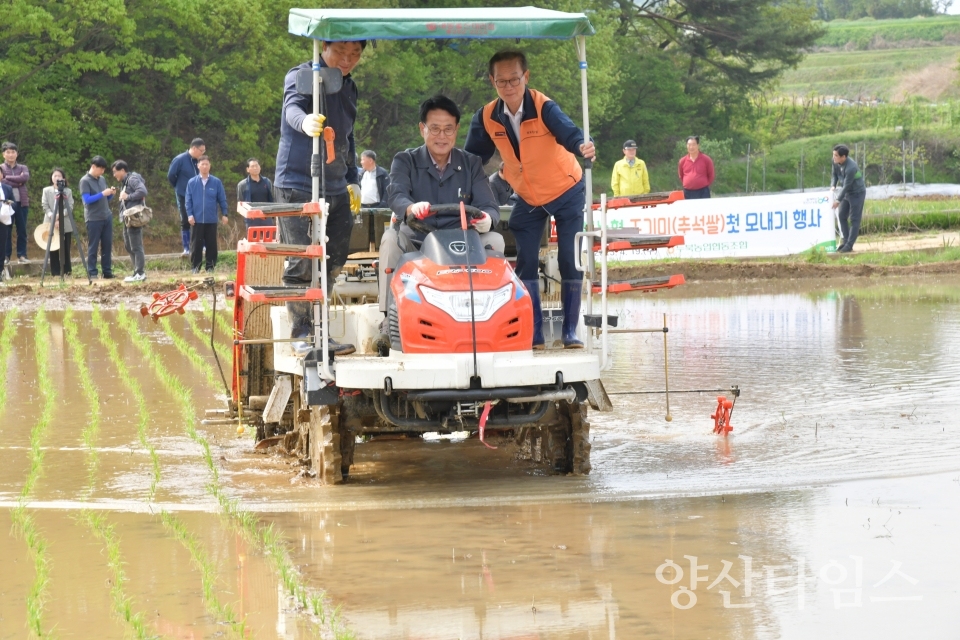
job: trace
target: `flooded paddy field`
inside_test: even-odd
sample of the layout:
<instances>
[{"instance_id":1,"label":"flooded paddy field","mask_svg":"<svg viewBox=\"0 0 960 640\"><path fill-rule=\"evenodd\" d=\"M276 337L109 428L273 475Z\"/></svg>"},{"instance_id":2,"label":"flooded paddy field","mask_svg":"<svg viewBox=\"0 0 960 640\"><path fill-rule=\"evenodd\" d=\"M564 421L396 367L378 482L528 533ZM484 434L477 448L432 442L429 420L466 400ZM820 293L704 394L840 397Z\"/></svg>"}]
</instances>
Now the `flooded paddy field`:
<instances>
[{"instance_id":1,"label":"flooded paddy field","mask_svg":"<svg viewBox=\"0 0 960 640\"><path fill-rule=\"evenodd\" d=\"M667 313L671 389L741 388L728 438L710 433L717 393L671 394L671 423L666 421L663 395L612 395L613 413L590 412L593 472L585 477L537 476L502 448L490 452L475 440L378 440L360 443L347 485L320 488L293 459L253 453L249 432L238 438L235 425L200 425L203 409L224 406L212 356L200 336L211 323L202 313L155 325L128 311L75 309L0 313L0 455L0 530L8 533L0 552L0 638L30 637L35 630L60 637L443 638L955 638L960 627L960 404L960 284L954 276L692 285L654 296L614 298L621 327L656 327ZM603 376L608 393L663 389L663 347L661 334L612 335L613 367Z\"/></svg>"}]
</instances>

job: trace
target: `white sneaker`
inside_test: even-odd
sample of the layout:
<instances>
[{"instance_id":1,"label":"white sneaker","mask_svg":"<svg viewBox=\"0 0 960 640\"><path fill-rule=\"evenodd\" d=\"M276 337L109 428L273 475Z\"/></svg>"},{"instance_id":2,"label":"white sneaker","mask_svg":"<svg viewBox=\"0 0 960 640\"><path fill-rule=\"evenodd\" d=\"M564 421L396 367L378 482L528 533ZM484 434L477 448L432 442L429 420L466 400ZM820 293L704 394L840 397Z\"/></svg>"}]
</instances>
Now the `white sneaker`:
<instances>
[{"instance_id":1,"label":"white sneaker","mask_svg":"<svg viewBox=\"0 0 960 640\"><path fill-rule=\"evenodd\" d=\"M31 264L31 262L25 255L24 257L20 257L18 261L20 265L21 264Z\"/></svg>"},{"instance_id":2,"label":"white sneaker","mask_svg":"<svg viewBox=\"0 0 960 640\"><path fill-rule=\"evenodd\" d=\"M135 274L134 277L135 281L140 282L147 280L145 274L141 273L142 274Z\"/></svg>"},{"instance_id":3,"label":"white sneaker","mask_svg":"<svg viewBox=\"0 0 960 640\"><path fill-rule=\"evenodd\" d=\"M124 278L124 282L127 283L137 282L139 280L138 279L137 275L133 275Z\"/></svg>"},{"instance_id":4,"label":"white sneaker","mask_svg":"<svg viewBox=\"0 0 960 640\"><path fill-rule=\"evenodd\" d=\"M188 249L184 249L180 256L183 258L187 258L190 256L190 252Z\"/></svg>"}]
</instances>

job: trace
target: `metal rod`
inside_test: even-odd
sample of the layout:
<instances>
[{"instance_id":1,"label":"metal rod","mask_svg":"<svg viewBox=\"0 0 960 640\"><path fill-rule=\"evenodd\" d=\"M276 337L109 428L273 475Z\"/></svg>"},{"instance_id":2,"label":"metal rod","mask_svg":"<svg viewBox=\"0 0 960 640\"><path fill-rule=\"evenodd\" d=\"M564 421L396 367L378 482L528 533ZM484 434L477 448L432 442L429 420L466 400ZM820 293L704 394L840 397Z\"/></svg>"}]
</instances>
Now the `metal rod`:
<instances>
[{"instance_id":1,"label":"metal rod","mask_svg":"<svg viewBox=\"0 0 960 640\"><path fill-rule=\"evenodd\" d=\"M665 328L656 328L654 329L608 329L608 333L612 334L623 333L666 333Z\"/></svg>"},{"instance_id":2,"label":"metal rod","mask_svg":"<svg viewBox=\"0 0 960 640\"><path fill-rule=\"evenodd\" d=\"M248 339L234 340L234 345L242 345L249 344L253 345L262 344L285 343L290 343L304 340L301 338L291 338L287 339Z\"/></svg>"},{"instance_id":3,"label":"metal rod","mask_svg":"<svg viewBox=\"0 0 960 640\"><path fill-rule=\"evenodd\" d=\"M730 388L720 388L716 389L701 389L679 390L670 391L669 393L708 393L729 392ZM607 392L607 395L637 395L660 394L666 393L665 391L653 390L651 391L635 391L613 392Z\"/></svg>"},{"instance_id":4,"label":"metal rod","mask_svg":"<svg viewBox=\"0 0 960 640\"><path fill-rule=\"evenodd\" d=\"M231 396L231 391L225 377L221 363L215 347L216 313L216 304L217 298L215 284L211 283L212 302L211 325L210 347L216 362L227 397Z\"/></svg>"},{"instance_id":5,"label":"metal rod","mask_svg":"<svg viewBox=\"0 0 960 640\"><path fill-rule=\"evenodd\" d=\"M665 312L663 315L663 333L664 355L665 392L666 412L665 420L668 422L672 421L672 416L670 412L669 401L668 367L667 330L667 317Z\"/></svg>"},{"instance_id":6,"label":"metal rod","mask_svg":"<svg viewBox=\"0 0 960 640\"><path fill-rule=\"evenodd\" d=\"M590 143L590 133L586 49L586 40L584 36L577 36L575 43L577 50L581 84L584 143ZM585 188L584 211L584 220L587 232L594 231L593 204L593 190L592 161L584 159L584 182ZM595 275L595 261L591 238L587 257L586 274L588 281L586 300L586 314L593 315L593 301L592 292L588 282L593 282ZM586 332L586 350L592 350L592 332ZM582 245L574 246L574 251L579 254Z\"/></svg>"}]
</instances>

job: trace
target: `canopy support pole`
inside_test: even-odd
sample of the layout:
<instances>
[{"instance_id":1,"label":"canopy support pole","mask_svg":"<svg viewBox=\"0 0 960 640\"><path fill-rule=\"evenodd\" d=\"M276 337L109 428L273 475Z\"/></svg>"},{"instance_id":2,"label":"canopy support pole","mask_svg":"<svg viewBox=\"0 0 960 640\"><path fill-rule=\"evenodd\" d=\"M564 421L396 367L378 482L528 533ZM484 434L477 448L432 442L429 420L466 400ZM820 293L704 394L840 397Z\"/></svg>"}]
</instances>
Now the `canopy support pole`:
<instances>
[{"instance_id":1,"label":"canopy support pole","mask_svg":"<svg viewBox=\"0 0 960 640\"><path fill-rule=\"evenodd\" d=\"M585 44L586 40L585 36L577 36L575 41L578 53L581 81L584 142L590 142L588 93L586 51ZM592 174L592 161L584 159L585 198L584 205L584 217L587 232L595 231L592 208L593 195ZM589 283L593 283L595 268L595 259L592 248L592 238L589 237L591 244L588 250L585 274L588 282L586 304L586 315L593 315L592 289ZM592 339L589 330L586 336L586 348L590 350ZM576 246L574 251L581 252L581 246Z\"/></svg>"},{"instance_id":2,"label":"canopy support pole","mask_svg":"<svg viewBox=\"0 0 960 640\"><path fill-rule=\"evenodd\" d=\"M322 351L319 367L320 376L327 381L334 381L334 375L330 369L328 349L329 345L329 302L327 296L328 288L326 264L327 255L326 248L326 203L324 202L324 210L311 216L311 227L312 245L323 245L323 256L321 260L311 258L311 288L322 288L323 298L319 304L313 302L314 338L314 349L320 347ZM314 38L312 69L313 73L312 100L313 115L319 116L321 112L321 86L320 69L321 41ZM321 136L314 136L313 141L313 157L311 162L312 182L312 202L321 202L321 172L325 164L321 161Z\"/></svg>"}]
</instances>

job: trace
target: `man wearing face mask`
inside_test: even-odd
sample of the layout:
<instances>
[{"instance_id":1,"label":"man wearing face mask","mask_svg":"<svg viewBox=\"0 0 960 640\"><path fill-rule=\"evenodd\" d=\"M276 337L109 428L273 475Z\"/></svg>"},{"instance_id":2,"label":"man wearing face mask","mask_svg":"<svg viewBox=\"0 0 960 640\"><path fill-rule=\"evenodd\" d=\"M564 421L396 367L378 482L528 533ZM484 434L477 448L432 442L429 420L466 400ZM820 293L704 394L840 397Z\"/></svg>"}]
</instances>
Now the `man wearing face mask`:
<instances>
[{"instance_id":1,"label":"man wearing face mask","mask_svg":"<svg viewBox=\"0 0 960 640\"><path fill-rule=\"evenodd\" d=\"M331 127L335 134L335 155L333 161L323 165L329 214L326 227L328 283L331 287L336 275L345 263L349 252L349 242L354 220L351 211L351 200L355 199L359 211L360 195L354 137L354 127L357 111L358 89L350 74L360 60L366 41L323 42L320 67L339 68L343 74L343 83L340 92L325 96L326 105L325 122L313 115L312 96L300 95L296 88L296 78L299 70L312 68L310 61L290 70L285 77L280 137L274 185L274 198L276 203L304 203L312 201L312 180L310 169L314 138L322 134L324 126ZM311 302L287 302L292 338L303 338L292 346L297 353L305 353L311 348L314 329ZM306 217L280 217L278 221L281 243L307 245L311 243L311 220ZM289 258L282 279L286 286L307 287L311 281L312 264L309 258ZM331 339L329 349L334 355L346 355L355 351L354 345L340 344Z\"/></svg>"}]
</instances>

